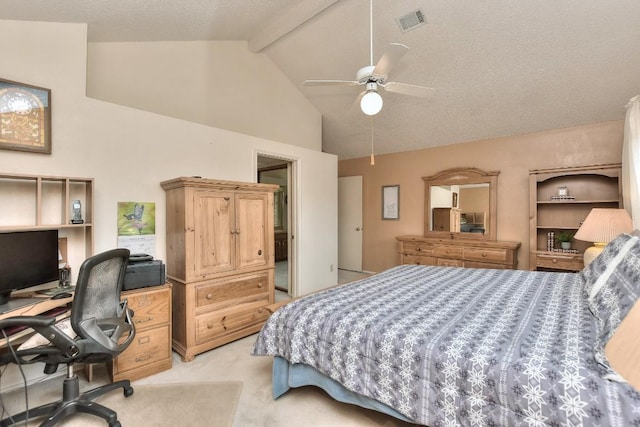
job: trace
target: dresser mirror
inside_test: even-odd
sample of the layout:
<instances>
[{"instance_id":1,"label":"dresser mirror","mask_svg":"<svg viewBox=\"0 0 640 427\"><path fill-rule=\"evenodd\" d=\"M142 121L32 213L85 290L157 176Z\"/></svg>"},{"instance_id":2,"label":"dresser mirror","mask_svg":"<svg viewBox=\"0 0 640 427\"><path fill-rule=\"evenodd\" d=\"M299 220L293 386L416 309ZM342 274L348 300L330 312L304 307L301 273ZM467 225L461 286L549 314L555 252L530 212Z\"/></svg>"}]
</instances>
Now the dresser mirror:
<instances>
[{"instance_id":1,"label":"dresser mirror","mask_svg":"<svg viewBox=\"0 0 640 427\"><path fill-rule=\"evenodd\" d=\"M425 184L425 221L424 235L430 237L438 237L456 239L496 240L497 184L498 171L485 171L475 168L455 168L442 171L432 176L423 177Z\"/></svg>"}]
</instances>

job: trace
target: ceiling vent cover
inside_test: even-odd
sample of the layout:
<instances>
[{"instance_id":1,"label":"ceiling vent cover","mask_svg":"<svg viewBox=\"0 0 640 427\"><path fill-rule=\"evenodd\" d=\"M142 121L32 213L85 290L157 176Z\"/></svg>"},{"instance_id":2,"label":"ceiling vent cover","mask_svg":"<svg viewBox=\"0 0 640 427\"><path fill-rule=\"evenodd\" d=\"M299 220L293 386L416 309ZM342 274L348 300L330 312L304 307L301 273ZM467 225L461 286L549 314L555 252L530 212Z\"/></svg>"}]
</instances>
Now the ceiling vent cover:
<instances>
[{"instance_id":1,"label":"ceiling vent cover","mask_svg":"<svg viewBox=\"0 0 640 427\"><path fill-rule=\"evenodd\" d=\"M411 12L396 19L396 21L401 28L402 32L406 32L416 28L426 23L423 11L420 9Z\"/></svg>"}]
</instances>

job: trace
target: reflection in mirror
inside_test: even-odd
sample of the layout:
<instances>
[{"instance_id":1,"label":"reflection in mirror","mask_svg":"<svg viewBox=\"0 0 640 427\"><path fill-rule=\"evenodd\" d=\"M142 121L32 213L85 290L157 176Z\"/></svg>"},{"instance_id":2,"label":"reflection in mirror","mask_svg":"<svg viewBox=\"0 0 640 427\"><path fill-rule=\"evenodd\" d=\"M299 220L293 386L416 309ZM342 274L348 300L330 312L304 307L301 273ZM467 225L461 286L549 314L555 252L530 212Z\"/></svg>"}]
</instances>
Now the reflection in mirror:
<instances>
[{"instance_id":1,"label":"reflection in mirror","mask_svg":"<svg viewBox=\"0 0 640 427\"><path fill-rule=\"evenodd\" d=\"M496 240L496 196L497 176L499 172L487 172L473 168L448 169L430 177L424 177L425 185L425 236L439 235L443 237L456 238L487 239Z\"/></svg>"},{"instance_id":2,"label":"reflection in mirror","mask_svg":"<svg viewBox=\"0 0 640 427\"><path fill-rule=\"evenodd\" d=\"M479 183L477 184L447 185L432 185L430 189L432 212L431 230L476 233L486 234L489 216L489 183ZM442 222L446 209L450 209L454 220L446 224Z\"/></svg>"},{"instance_id":3,"label":"reflection in mirror","mask_svg":"<svg viewBox=\"0 0 640 427\"><path fill-rule=\"evenodd\" d=\"M282 186L274 192L274 229L276 232L281 231L286 231L287 229L286 222L287 218L286 211L286 201L287 193L286 186Z\"/></svg>"}]
</instances>

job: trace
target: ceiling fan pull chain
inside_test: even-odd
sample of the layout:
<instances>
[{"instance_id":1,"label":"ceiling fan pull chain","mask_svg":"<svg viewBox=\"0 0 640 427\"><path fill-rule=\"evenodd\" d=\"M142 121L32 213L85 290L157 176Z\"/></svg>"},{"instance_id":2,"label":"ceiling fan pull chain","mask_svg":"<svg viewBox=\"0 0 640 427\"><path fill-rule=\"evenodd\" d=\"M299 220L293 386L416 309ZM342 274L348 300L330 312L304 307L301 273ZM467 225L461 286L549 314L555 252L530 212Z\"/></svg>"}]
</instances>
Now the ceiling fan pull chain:
<instances>
[{"instance_id":1,"label":"ceiling fan pull chain","mask_svg":"<svg viewBox=\"0 0 640 427\"><path fill-rule=\"evenodd\" d=\"M373 146L374 140L374 133L373 120L373 116L370 116L371 137L371 148L370 165L373 166L375 165L374 152L374 144Z\"/></svg>"}]
</instances>

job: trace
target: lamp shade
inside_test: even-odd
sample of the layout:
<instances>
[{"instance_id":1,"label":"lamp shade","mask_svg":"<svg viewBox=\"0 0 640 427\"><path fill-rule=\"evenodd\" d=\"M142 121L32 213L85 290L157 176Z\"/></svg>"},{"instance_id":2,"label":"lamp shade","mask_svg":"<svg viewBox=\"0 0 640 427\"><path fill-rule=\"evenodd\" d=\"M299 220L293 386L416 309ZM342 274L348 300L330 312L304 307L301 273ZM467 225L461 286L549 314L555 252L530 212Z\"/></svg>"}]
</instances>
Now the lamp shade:
<instances>
[{"instance_id":1,"label":"lamp shade","mask_svg":"<svg viewBox=\"0 0 640 427\"><path fill-rule=\"evenodd\" d=\"M632 221L626 210L622 209L606 208L593 208L588 215L573 238L594 243L594 245L586 249L583 258L585 266L589 265L603 250L606 244L622 233L632 232L633 226Z\"/></svg>"},{"instance_id":2,"label":"lamp shade","mask_svg":"<svg viewBox=\"0 0 640 427\"><path fill-rule=\"evenodd\" d=\"M593 208L584 221L573 238L589 242L606 243L611 241L620 234L631 232L633 228L632 220L625 209L605 208Z\"/></svg>"},{"instance_id":3,"label":"lamp shade","mask_svg":"<svg viewBox=\"0 0 640 427\"><path fill-rule=\"evenodd\" d=\"M368 90L362 98L360 103L361 109L365 114L371 116L376 114L380 112L383 105L383 101L381 96L374 90Z\"/></svg>"}]
</instances>

